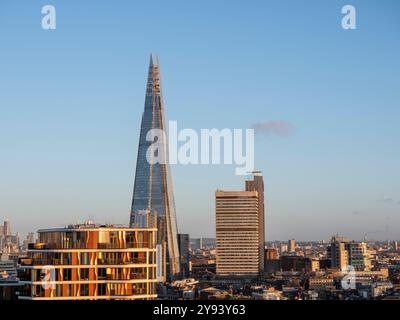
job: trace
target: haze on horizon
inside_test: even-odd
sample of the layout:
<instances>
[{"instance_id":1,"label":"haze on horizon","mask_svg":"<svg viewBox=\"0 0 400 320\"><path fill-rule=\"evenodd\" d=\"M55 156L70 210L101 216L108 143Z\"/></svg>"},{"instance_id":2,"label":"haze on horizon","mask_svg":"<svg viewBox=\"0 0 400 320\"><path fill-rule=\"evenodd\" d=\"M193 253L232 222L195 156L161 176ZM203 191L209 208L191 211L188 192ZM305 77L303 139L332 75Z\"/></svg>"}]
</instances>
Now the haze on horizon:
<instances>
[{"instance_id":1,"label":"haze on horizon","mask_svg":"<svg viewBox=\"0 0 400 320\"><path fill-rule=\"evenodd\" d=\"M57 11L57 30L45 31L40 26L42 1L4 0L0 5L0 224L5 217L11 220L13 230L24 234L41 228L56 227L90 219L102 223L128 224L131 204L141 117L143 111L149 54L154 51L159 56L167 120L177 120L179 128L254 128L256 132L256 168L263 172L265 185L267 240L325 240L337 233L356 239L398 239L400 224L400 125L400 44L400 4L396 1L306 1L301 3L290 1L211 2L153 1L139 4L128 1L112 2L51 0ZM243 188L246 177L234 175L234 166L193 166L173 165L172 169L179 233L189 233L191 237L214 236L214 193L215 189L234 190ZM341 6L351 4L357 8L357 30L341 29Z\"/></svg>"}]
</instances>

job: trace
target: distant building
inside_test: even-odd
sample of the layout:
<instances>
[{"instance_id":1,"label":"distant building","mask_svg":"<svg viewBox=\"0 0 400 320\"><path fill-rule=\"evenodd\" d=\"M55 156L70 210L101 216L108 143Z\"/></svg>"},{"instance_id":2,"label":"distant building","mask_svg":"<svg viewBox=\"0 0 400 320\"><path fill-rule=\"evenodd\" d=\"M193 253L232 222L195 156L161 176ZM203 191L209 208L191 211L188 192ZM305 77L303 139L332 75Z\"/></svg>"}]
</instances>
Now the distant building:
<instances>
[{"instance_id":1,"label":"distant building","mask_svg":"<svg viewBox=\"0 0 400 320\"><path fill-rule=\"evenodd\" d=\"M26 239L28 242L29 243L34 243L34 241L35 237L33 232L29 232Z\"/></svg>"},{"instance_id":2,"label":"distant building","mask_svg":"<svg viewBox=\"0 0 400 320\"><path fill-rule=\"evenodd\" d=\"M308 286L310 290L329 290L329 289L333 290L335 289L335 285L333 277L321 276L323 277L312 277L308 279Z\"/></svg>"},{"instance_id":3,"label":"distant building","mask_svg":"<svg viewBox=\"0 0 400 320\"><path fill-rule=\"evenodd\" d=\"M15 253L20 251L20 242L19 235L18 233L14 235L12 234L11 229L11 224L10 220L6 219L3 223L0 230L0 251L1 251L8 254Z\"/></svg>"},{"instance_id":4,"label":"distant building","mask_svg":"<svg viewBox=\"0 0 400 320\"><path fill-rule=\"evenodd\" d=\"M182 278L188 278L190 273L189 268L189 249L190 245L189 238L189 234L178 234L178 240L180 256L180 266L181 274Z\"/></svg>"},{"instance_id":5,"label":"distant building","mask_svg":"<svg viewBox=\"0 0 400 320\"><path fill-rule=\"evenodd\" d=\"M319 262L317 259L309 258L310 257L284 255L280 257L281 267L282 271L289 271L306 272L310 272L319 270Z\"/></svg>"},{"instance_id":6,"label":"distant building","mask_svg":"<svg viewBox=\"0 0 400 320\"><path fill-rule=\"evenodd\" d=\"M348 252L346 249L346 244L348 241L348 239L343 237L335 236L333 238L332 236L330 247L329 245L327 249L328 257L331 261L331 267L334 268L338 269L341 271L347 270L346 269L349 262Z\"/></svg>"},{"instance_id":7,"label":"distant building","mask_svg":"<svg viewBox=\"0 0 400 320\"><path fill-rule=\"evenodd\" d=\"M0 305L2 300L16 300L18 299L18 295L23 285L19 283L20 282L16 279L0 279Z\"/></svg>"},{"instance_id":8,"label":"distant building","mask_svg":"<svg viewBox=\"0 0 400 320\"><path fill-rule=\"evenodd\" d=\"M288 251L289 253L293 253L295 252L296 244L295 239L292 239L288 240Z\"/></svg>"},{"instance_id":9,"label":"distant building","mask_svg":"<svg viewBox=\"0 0 400 320\"><path fill-rule=\"evenodd\" d=\"M393 289L394 288L393 284L389 281L380 281L372 284L370 289L371 291L371 296L372 298L376 298L383 295L388 291Z\"/></svg>"},{"instance_id":10,"label":"distant building","mask_svg":"<svg viewBox=\"0 0 400 320\"><path fill-rule=\"evenodd\" d=\"M200 237L200 248L202 249L206 248L210 249L211 248L215 248L215 238L206 238L202 237L201 239Z\"/></svg>"},{"instance_id":11,"label":"distant building","mask_svg":"<svg viewBox=\"0 0 400 320\"><path fill-rule=\"evenodd\" d=\"M278 253L277 249L273 248L268 248L266 249L265 250L265 259L268 260L274 260L278 259Z\"/></svg>"},{"instance_id":12,"label":"distant building","mask_svg":"<svg viewBox=\"0 0 400 320\"><path fill-rule=\"evenodd\" d=\"M329 269L331 268L331 259L319 259L319 266L320 270Z\"/></svg>"},{"instance_id":13,"label":"distant building","mask_svg":"<svg viewBox=\"0 0 400 320\"><path fill-rule=\"evenodd\" d=\"M7 220L4 220L3 232L4 236L11 236L11 224L10 220L6 219Z\"/></svg>"},{"instance_id":14,"label":"distant building","mask_svg":"<svg viewBox=\"0 0 400 320\"><path fill-rule=\"evenodd\" d=\"M34 241L34 234L33 232L29 232L25 240L23 240L23 250L27 250L30 243L34 243L35 239Z\"/></svg>"},{"instance_id":15,"label":"distant building","mask_svg":"<svg viewBox=\"0 0 400 320\"><path fill-rule=\"evenodd\" d=\"M15 257L14 255L2 254L0 253L1 258L0 259L0 304L2 300L13 300L17 299L17 292L21 286L18 281L17 274Z\"/></svg>"},{"instance_id":16,"label":"distant building","mask_svg":"<svg viewBox=\"0 0 400 320\"><path fill-rule=\"evenodd\" d=\"M279 291L274 288L267 288L269 289L264 289L260 291L252 292L252 297L256 300L284 300L283 292L281 291Z\"/></svg>"},{"instance_id":17,"label":"distant building","mask_svg":"<svg viewBox=\"0 0 400 320\"><path fill-rule=\"evenodd\" d=\"M343 237L336 236L332 238L330 246L328 246L328 257L331 261L331 267L337 269L341 271L345 271L348 265L354 267L356 271L367 271L371 270L372 266L371 259L371 253L368 248L366 242L356 242L354 241L350 242L347 238Z\"/></svg>"},{"instance_id":18,"label":"distant building","mask_svg":"<svg viewBox=\"0 0 400 320\"><path fill-rule=\"evenodd\" d=\"M35 244L30 244L27 254L29 258L21 259L18 271L19 277L24 287L21 291L19 299L30 300L82 300L105 299L153 299L157 297L155 289L156 277L156 229L150 228L144 229L126 228L111 226L85 225L72 225L65 228L38 230L39 238Z\"/></svg>"},{"instance_id":19,"label":"distant building","mask_svg":"<svg viewBox=\"0 0 400 320\"><path fill-rule=\"evenodd\" d=\"M371 270L372 266L371 259L371 254L368 248L367 247L366 243L362 242L359 243L355 242L351 242L346 245L346 248L348 252L349 260L349 264L354 267L356 271L367 271Z\"/></svg>"},{"instance_id":20,"label":"distant building","mask_svg":"<svg viewBox=\"0 0 400 320\"><path fill-rule=\"evenodd\" d=\"M199 238L191 238L190 241L190 246L191 250L195 251L198 250L208 248L208 249L215 248L216 243L216 239L214 238L206 238L203 237Z\"/></svg>"},{"instance_id":21,"label":"distant building","mask_svg":"<svg viewBox=\"0 0 400 320\"><path fill-rule=\"evenodd\" d=\"M191 275L196 276L196 278L202 278L203 276L211 278L215 278L214 277L216 273L216 264L214 263L209 263L205 261L201 262L202 261L197 261L192 263L191 264Z\"/></svg>"},{"instance_id":22,"label":"distant building","mask_svg":"<svg viewBox=\"0 0 400 320\"><path fill-rule=\"evenodd\" d=\"M200 297L201 299L210 300L215 300L226 299L230 297L230 293L229 292L225 290L212 287L207 287L209 288L202 289L200 292Z\"/></svg>"},{"instance_id":23,"label":"distant building","mask_svg":"<svg viewBox=\"0 0 400 320\"><path fill-rule=\"evenodd\" d=\"M202 243L201 238L198 238L194 239L190 239L190 246L193 251L200 250L202 247Z\"/></svg>"},{"instance_id":24,"label":"distant building","mask_svg":"<svg viewBox=\"0 0 400 320\"><path fill-rule=\"evenodd\" d=\"M0 281L3 280L8 280L12 279L15 280L17 276L17 270L16 270L14 261L9 259L7 255L2 255L0 262Z\"/></svg>"},{"instance_id":25,"label":"distant building","mask_svg":"<svg viewBox=\"0 0 400 320\"><path fill-rule=\"evenodd\" d=\"M273 273L279 271L280 269L280 261L278 255L278 250L274 248L269 248L265 249L265 258L264 271L267 272Z\"/></svg>"}]
</instances>

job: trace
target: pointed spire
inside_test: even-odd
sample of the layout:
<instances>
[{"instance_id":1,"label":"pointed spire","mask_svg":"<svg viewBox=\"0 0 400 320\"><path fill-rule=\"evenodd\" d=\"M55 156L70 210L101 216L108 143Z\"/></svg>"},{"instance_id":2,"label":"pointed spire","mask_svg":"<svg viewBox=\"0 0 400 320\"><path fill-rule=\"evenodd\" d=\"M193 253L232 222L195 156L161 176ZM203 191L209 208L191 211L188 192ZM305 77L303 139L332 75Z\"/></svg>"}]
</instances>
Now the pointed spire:
<instances>
[{"instance_id":1,"label":"pointed spire","mask_svg":"<svg viewBox=\"0 0 400 320\"><path fill-rule=\"evenodd\" d=\"M156 55L156 66L160 67L159 66L159 57L157 53Z\"/></svg>"},{"instance_id":2,"label":"pointed spire","mask_svg":"<svg viewBox=\"0 0 400 320\"><path fill-rule=\"evenodd\" d=\"M164 130L166 126L163 101L161 91L159 62L155 55L151 54L150 59L144 110L142 117L137 160L132 204L130 222L131 227L144 222L140 212L149 211L153 214L157 215L157 226L158 230L157 243L163 245L163 256L160 270L163 280L172 278L178 275L180 271L176 216L171 174L168 161L163 161L156 163L149 161L147 153L152 142L147 140L147 136L150 130L155 129ZM162 157L167 157L166 153L168 149L168 139L161 138L159 146ZM166 160L169 158L161 158Z\"/></svg>"},{"instance_id":3,"label":"pointed spire","mask_svg":"<svg viewBox=\"0 0 400 320\"><path fill-rule=\"evenodd\" d=\"M150 54L150 58L148 74L147 85L146 91L146 95L150 96L153 92L154 84L154 67L153 58L153 54Z\"/></svg>"}]
</instances>

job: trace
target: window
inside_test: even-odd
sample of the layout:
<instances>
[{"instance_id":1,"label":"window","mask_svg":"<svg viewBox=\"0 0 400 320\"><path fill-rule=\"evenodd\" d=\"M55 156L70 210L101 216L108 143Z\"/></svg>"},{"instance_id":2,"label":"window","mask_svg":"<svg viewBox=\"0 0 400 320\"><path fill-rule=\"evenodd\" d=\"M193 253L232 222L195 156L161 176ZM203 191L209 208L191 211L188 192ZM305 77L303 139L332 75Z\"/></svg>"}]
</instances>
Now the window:
<instances>
[{"instance_id":1,"label":"window","mask_svg":"<svg viewBox=\"0 0 400 320\"><path fill-rule=\"evenodd\" d=\"M134 248L135 246L135 239L134 232L127 232L126 235L126 247L129 248Z\"/></svg>"},{"instance_id":2,"label":"window","mask_svg":"<svg viewBox=\"0 0 400 320\"><path fill-rule=\"evenodd\" d=\"M90 263L89 253L87 252L81 252L80 255L80 264L83 265L89 265Z\"/></svg>"},{"instance_id":3,"label":"window","mask_svg":"<svg viewBox=\"0 0 400 320\"><path fill-rule=\"evenodd\" d=\"M106 278L106 269L104 268L99 268L98 271L98 280L105 280Z\"/></svg>"},{"instance_id":4,"label":"window","mask_svg":"<svg viewBox=\"0 0 400 320\"><path fill-rule=\"evenodd\" d=\"M64 270L63 268L63 279L64 281L68 281L72 280L72 270L70 269L65 268Z\"/></svg>"},{"instance_id":5,"label":"window","mask_svg":"<svg viewBox=\"0 0 400 320\"><path fill-rule=\"evenodd\" d=\"M87 268L81 268L80 271L80 279L83 280L89 280L89 269Z\"/></svg>"},{"instance_id":6,"label":"window","mask_svg":"<svg viewBox=\"0 0 400 320\"><path fill-rule=\"evenodd\" d=\"M80 287L80 296L88 296L89 294L89 285L87 284L81 284Z\"/></svg>"},{"instance_id":7,"label":"window","mask_svg":"<svg viewBox=\"0 0 400 320\"><path fill-rule=\"evenodd\" d=\"M104 284L98 284L97 287L97 296L102 296L106 295L106 284L102 283Z\"/></svg>"},{"instance_id":8,"label":"window","mask_svg":"<svg viewBox=\"0 0 400 320\"><path fill-rule=\"evenodd\" d=\"M56 287L56 297L62 297L63 295L63 286L61 284L57 284Z\"/></svg>"}]
</instances>

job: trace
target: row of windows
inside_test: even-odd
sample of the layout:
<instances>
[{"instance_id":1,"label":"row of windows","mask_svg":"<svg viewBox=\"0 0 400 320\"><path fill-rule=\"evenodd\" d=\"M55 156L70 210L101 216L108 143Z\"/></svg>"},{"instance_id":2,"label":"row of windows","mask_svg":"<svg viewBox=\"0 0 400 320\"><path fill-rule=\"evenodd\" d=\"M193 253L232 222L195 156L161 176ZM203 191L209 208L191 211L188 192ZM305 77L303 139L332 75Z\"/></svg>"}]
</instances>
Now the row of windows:
<instances>
[{"instance_id":1,"label":"row of windows","mask_svg":"<svg viewBox=\"0 0 400 320\"><path fill-rule=\"evenodd\" d=\"M33 265L106 265L135 263L139 263L143 264L147 263L151 264L155 263L155 252L79 252L70 253L72 252L63 253L59 252L30 252L29 255L33 260Z\"/></svg>"},{"instance_id":2,"label":"row of windows","mask_svg":"<svg viewBox=\"0 0 400 320\"><path fill-rule=\"evenodd\" d=\"M46 248L55 249L77 249L118 248L122 249L127 248L153 248L155 244L154 241L153 232L145 231L125 231L121 230L115 231L106 231L102 230L84 231L75 230L73 231L68 231L62 232L58 231L50 232L43 232L39 233L39 243L46 243Z\"/></svg>"},{"instance_id":3,"label":"row of windows","mask_svg":"<svg viewBox=\"0 0 400 320\"><path fill-rule=\"evenodd\" d=\"M113 283L109 284L57 284L52 286L46 287L39 285L33 285L30 292L29 287L25 289L24 294L34 297L71 297L82 296L80 297L89 296L117 296L136 295L155 294L155 287L153 283L118 284Z\"/></svg>"},{"instance_id":4,"label":"row of windows","mask_svg":"<svg viewBox=\"0 0 400 320\"><path fill-rule=\"evenodd\" d=\"M54 269L50 268L44 269L26 269L19 272L19 276L22 281L67 281L90 280L118 280L151 279L156 279L156 272L155 267L131 268L123 267L125 268L70 268Z\"/></svg>"}]
</instances>

